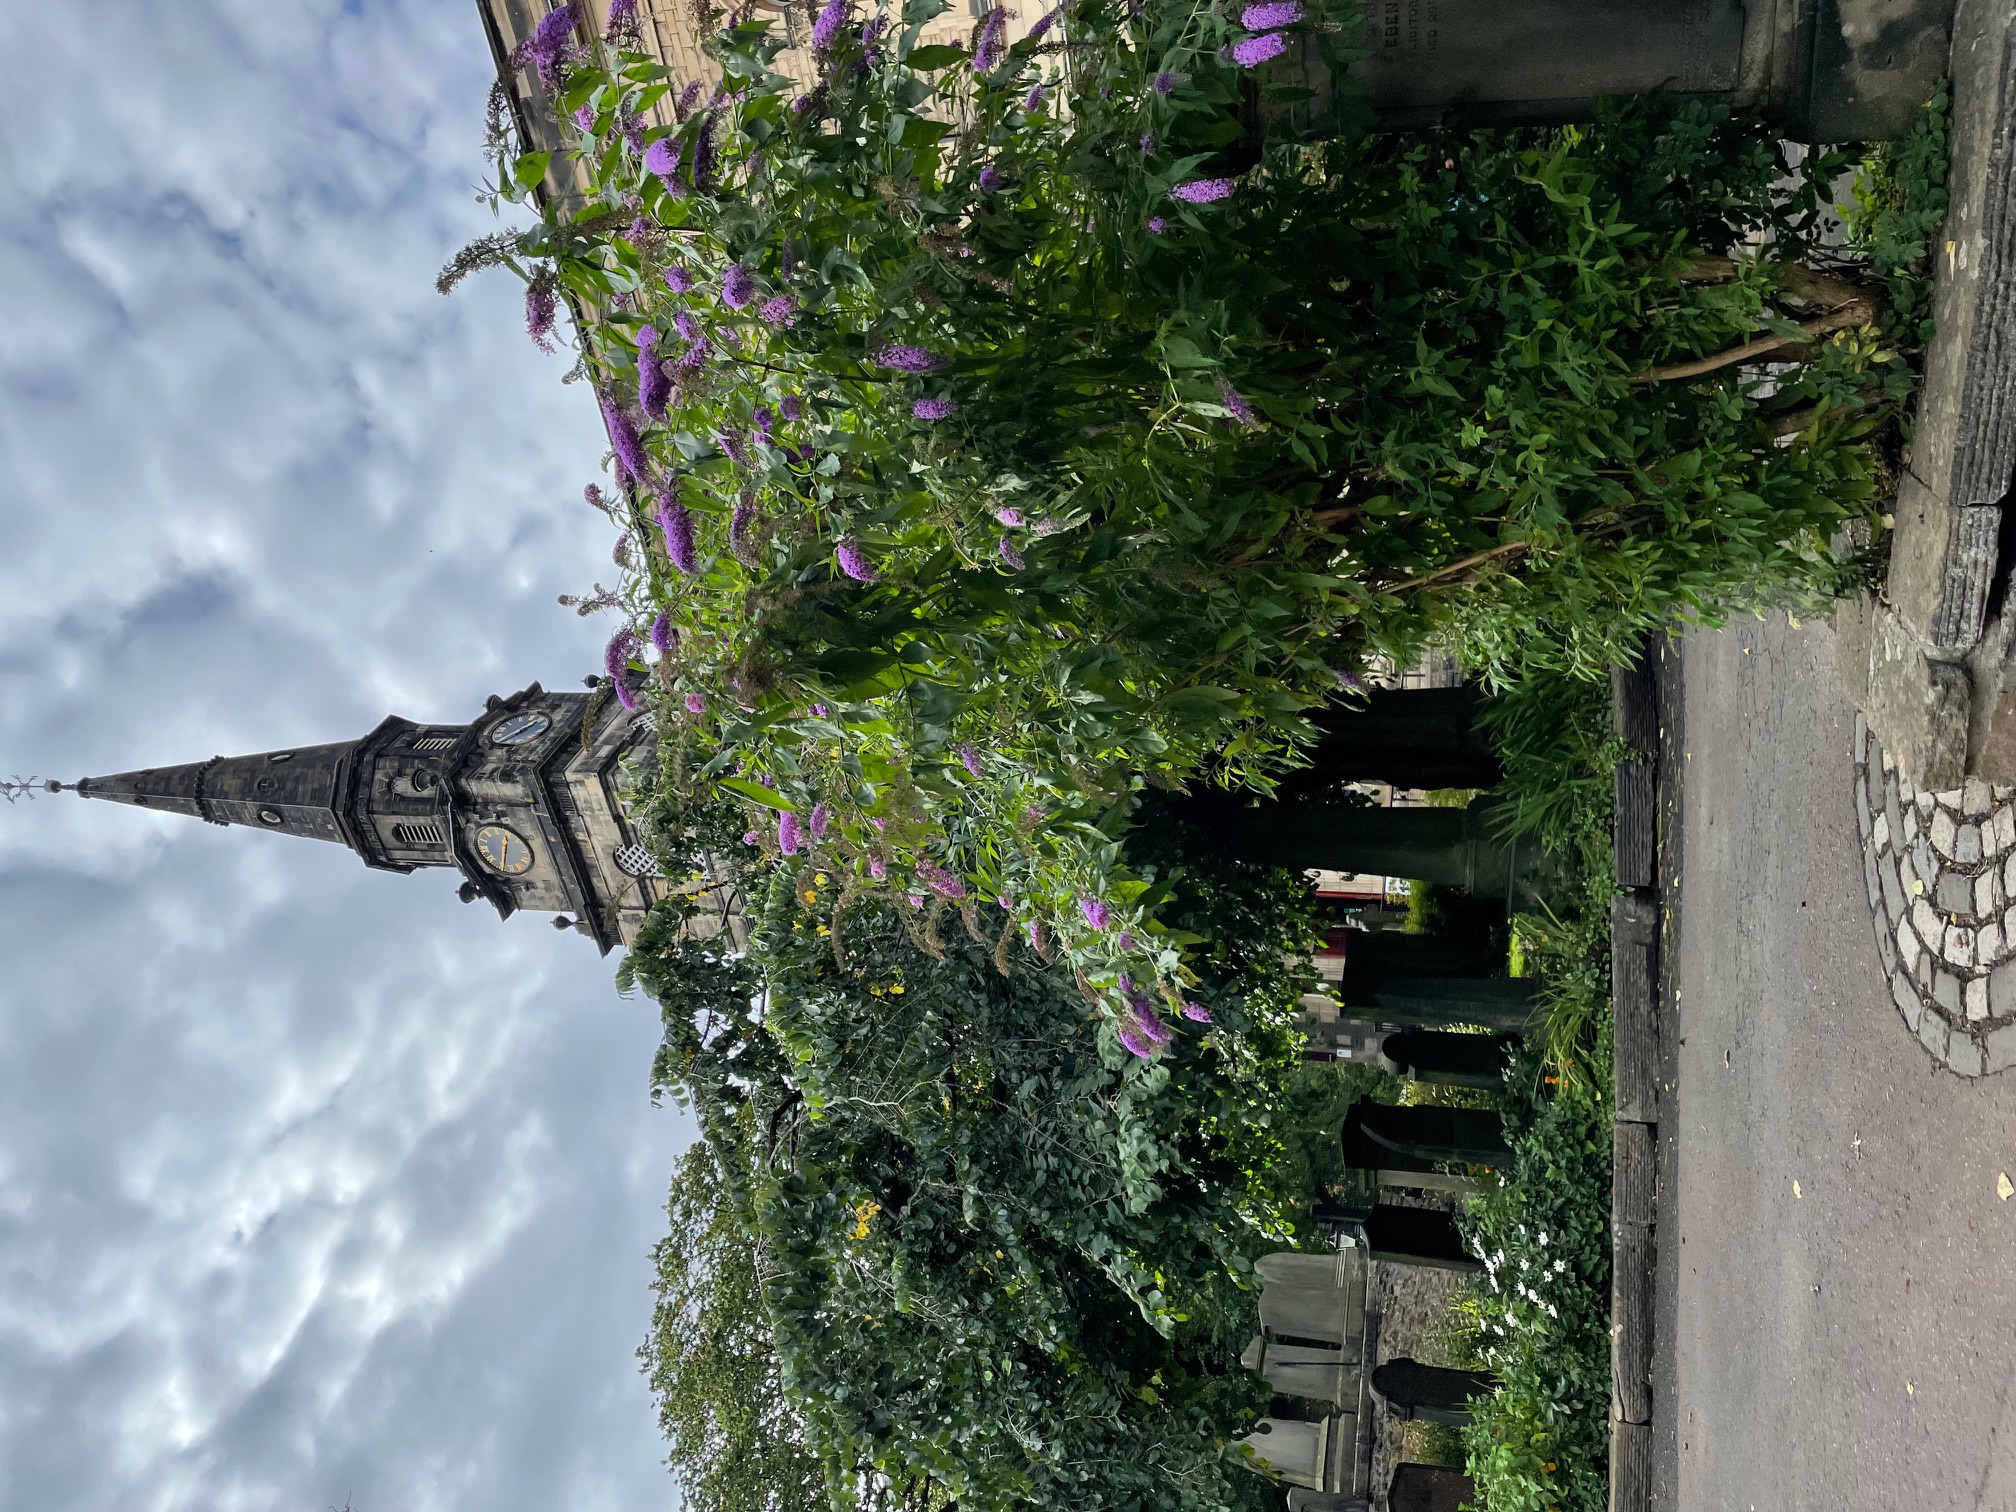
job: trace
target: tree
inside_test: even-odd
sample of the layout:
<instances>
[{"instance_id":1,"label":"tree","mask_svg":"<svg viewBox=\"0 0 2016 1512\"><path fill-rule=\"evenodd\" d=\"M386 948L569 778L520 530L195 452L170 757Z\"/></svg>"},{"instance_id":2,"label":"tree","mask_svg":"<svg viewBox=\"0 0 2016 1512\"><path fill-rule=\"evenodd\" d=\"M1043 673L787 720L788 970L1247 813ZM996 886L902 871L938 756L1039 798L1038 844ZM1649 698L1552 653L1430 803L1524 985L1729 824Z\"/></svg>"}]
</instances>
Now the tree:
<instances>
[{"instance_id":1,"label":"tree","mask_svg":"<svg viewBox=\"0 0 2016 1512\"><path fill-rule=\"evenodd\" d=\"M668 1444L668 1462L692 1512L827 1512L825 1481L817 1458L808 1450L794 1412L782 1388L762 1287L772 1268L710 1146L701 1140L680 1157L667 1206L669 1234L653 1248L655 1302L651 1333L638 1354L658 1406L659 1424Z\"/></svg>"}]
</instances>

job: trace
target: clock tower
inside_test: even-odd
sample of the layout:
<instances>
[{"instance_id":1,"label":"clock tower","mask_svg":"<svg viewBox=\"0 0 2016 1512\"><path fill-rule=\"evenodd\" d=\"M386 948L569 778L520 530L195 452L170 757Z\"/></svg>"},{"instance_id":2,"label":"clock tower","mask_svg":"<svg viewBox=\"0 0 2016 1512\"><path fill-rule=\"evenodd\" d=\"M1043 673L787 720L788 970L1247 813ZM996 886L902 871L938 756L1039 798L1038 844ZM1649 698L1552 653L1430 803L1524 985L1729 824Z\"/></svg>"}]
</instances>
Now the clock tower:
<instances>
[{"instance_id":1,"label":"clock tower","mask_svg":"<svg viewBox=\"0 0 2016 1512\"><path fill-rule=\"evenodd\" d=\"M68 787L86 797L347 845L371 868L400 872L451 867L461 875L463 901L488 900L504 918L521 909L554 913L556 927L574 927L604 951L633 940L650 907L669 890L626 812L627 799L656 759L656 735L651 716L623 710L605 682L586 693L550 693L536 683L508 698L492 697L480 718L460 725L420 724L394 715L360 739L86 778Z\"/></svg>"}]
</instances>

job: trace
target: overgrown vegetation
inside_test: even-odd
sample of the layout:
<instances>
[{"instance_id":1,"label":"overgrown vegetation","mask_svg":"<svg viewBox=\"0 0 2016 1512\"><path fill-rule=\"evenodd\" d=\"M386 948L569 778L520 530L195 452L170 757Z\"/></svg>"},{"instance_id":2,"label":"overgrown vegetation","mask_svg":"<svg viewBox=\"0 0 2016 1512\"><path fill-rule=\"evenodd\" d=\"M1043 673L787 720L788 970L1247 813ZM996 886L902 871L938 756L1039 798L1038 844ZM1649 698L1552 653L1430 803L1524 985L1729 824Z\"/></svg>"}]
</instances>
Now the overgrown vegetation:
<instances>
[{"instance_id":1,"label":"overgrown vegetation","mask_svg":"<svg viewBox=\"0 0 2016 1512\"><path fill-rule=\"evenodd\" d=\"M1266 1387L1236 1364L1254 1325L1253 1256L1294 1243L1308 1212L1310 1155L1295 1118L1310 1096L1290 1019L1309 980L1302 958L1314 927L1306 888L1286 873L1213 859L1200 867L1172 822L1135 856L1196 943L1198 1020L1151 1062L1132 1057L1099 1033L1066 966L1042 959L1011 924L951 910L920 926L878 898L845 903L834 877L816 868L751 870L760 901L746 958L682 937L680 907L661 909L623 968L663 1004L666 1032L656 1082L698 1115L708 1152L690 1157L673 1215L693 1236L661 1247L660 1320L644 1353L684 1487L704 1511L796 1505L811 1462L836 1505L1221 1509L1276 1506L1274 1491L1223 1451L1266 1405ZM722 1359L695 1262L711 1256L742 1365ZM744 1430L759 1409L784 1445L762 1450ZM768 1336L739 1323L755 1298Z\"/></svg>"},{"instance_id":2,"label":"overgrown vegetation","mask_svg":"<svg viewBox=\"0 0 2016 1512\"><path fill-rule=\"evenodd\" d=\"M969 48L916 46L945 0L917 0L856 23L839 0L822 10L810 93L772 68L782 39L754 18L720 36L721 89L681 85L626 36L546 57L591 188L586 205L549 206L541 226L484 252L530 278L538 327L562 290L587 313L581 352L616 441L626 577L603 601L623 618L608 659L625 698L650 698L681 753L665 780L746 805L749 846L781 859L816 851L845 887L897 897L1000 900L1069 956L1117 1037L1138 1018L1122 978L1165 1015L1183 1003L1184 952L1116 843L1141 785L1267 784L1309 736L1304 714L1354 682L1366 657L1443 641L1494 685L1537 674L1589 677L1676 605L1708 617L1767 601L1819 601L1839 581L1829 539L1873 513L1887 486L1884 434L1912 380L1907 360L1878 334L1880 297L1817 240L1839 154L1812 153L1794 170L1754 121L1697 103L1640 100L1579 129L1340 136L1315 143L1259 133L1238 104L1284 31L1312 30L1341 63L1350 7L1071 0L1011 48L990 11ZM537 153L506 162L499 195L520 198L550 165Z\"/></svg>"},{"instance_id":3,"label":"overgrown vegetation","mask_svg":"<svg viewBox=\"0 0 2016 1512\"><path fill-rule=\"evenodd\" d=\"M590 195L457 261L517 268L542 342L566 293L616 450L619 585L584 604L618 616L606 667L621 699L657 715L664 766L648 815L670 869L699 848L739 856L754 936L743 957L686 937L681 905L662 907L624 967L665 1009L656 1085L693 1106L707 1140L681 1173L646 1360L682 1483L701 1512L799 1512L808 1505L1258 1509L1278 1499L1223 1452L1266 1401L1235 1358L1252 1324L1251 1257L1306 1233L1309 1197L1335 1174L1334 1124L1358 1076L1302 1067L1290 1022L1312 920L1294 878L1195 858L1176 827L1139 824L1146 788L1269 786L1311 736L1306 712L1357 687L1368 660L1442 644L1492 688L1515 832L1559 856L1569 884L1512 930L1521 968L1545 983L1547 1026L1503 1094L1516 1149L1509 1180L1467 1218L1490 1274L1461 1304L1472 1352L1502 1380L1465 1442L1488 1509L1595 1509L1605 1501L1611 742L1599 674L1676 610L1706 620L1772 603L1820 607L1858 568L1829 554L1887 498L1927 315L1924 256L1942 206L1943 102L1909 141L1867 159L1845 249L1822 245L1827 187L1852 158L1814 151L1792 166L1759 123L1706 104L1644 99L1560 130L1267 137L1240 103L1286 29L1315 29L1333 66L1346 62L1347 5L1069 0L1011 49L990 10L967 48L916 45L943 0L857 18L833 0L813 28L819 83L797 93L761 19L738 20L716 42L721 88L671 78L622 21L590 49L545 24L530 55L574 125ZM551 162L505 144L498 198L522 200ZM1452 904L1422 892L1416 923L1450 922Z\"/></svg>"}]
</instances>

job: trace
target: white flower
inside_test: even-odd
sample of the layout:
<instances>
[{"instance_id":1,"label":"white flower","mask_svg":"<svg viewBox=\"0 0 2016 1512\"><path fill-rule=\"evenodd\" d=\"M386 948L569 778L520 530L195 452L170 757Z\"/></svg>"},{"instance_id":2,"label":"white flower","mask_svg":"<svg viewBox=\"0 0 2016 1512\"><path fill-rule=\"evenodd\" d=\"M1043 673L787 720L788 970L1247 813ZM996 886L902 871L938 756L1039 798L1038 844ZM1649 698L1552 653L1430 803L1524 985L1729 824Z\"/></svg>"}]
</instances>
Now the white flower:
<instances>
[{"instance_id":1,"label":"white flower","mask_svg":"<svg viewBox=\"0 0 2016 1512\"><path fill-rule=\"evenodd\" d=\"M1547 1246L1549 1242L1549 1236L1545 1231L1541 1231L1538 1236L1538 1243L1543 1247Z\"/></svg>"},{"instance_id":2,"label":"white flower","mask_svg":"<svg viewBox=\"0 0 2016 1512\"><path fill-rule=\"evenodd\" d=\"M1553 1304L1547 1304L1546 1309L1551 1317L1558 1319L1559 1315L1558 1311Z\"/></svg>"},{"instance_id":3,"label":"white flower","mask_svg":"<svg viewBox=\"0 0 2016 1512\"><path fill-rule=\"evenodd\" d=\"M1567 1263L1565 1258L1557 1258L1552 1267L1553 1272L1557 1274L1564 1272L1567 1268Z\"/></svg>"}]
</instances>

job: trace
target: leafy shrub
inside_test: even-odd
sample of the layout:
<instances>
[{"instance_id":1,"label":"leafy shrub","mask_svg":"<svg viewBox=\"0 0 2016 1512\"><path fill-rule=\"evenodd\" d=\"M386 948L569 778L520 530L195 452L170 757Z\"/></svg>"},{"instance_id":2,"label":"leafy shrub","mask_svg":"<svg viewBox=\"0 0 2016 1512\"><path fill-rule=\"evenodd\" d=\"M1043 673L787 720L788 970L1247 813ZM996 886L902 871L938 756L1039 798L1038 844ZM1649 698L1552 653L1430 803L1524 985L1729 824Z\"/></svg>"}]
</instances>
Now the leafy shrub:
<instances>
[{"instance_id":1,"label":"leafy shrub","mask_svg":"<svg viewBox=\"0 0 2016 1512\"><path fill-rule=\"evenodd\" d=\"M1001 50L996 10L968 50L914 45L944 0L916 0L855 27L842 0L822 11L819 85L794 97L763 21L737 23L715 44L725 83L710 96L631 48L552 58L591 192L491 256L527 271L542 310L562 291L584 312L582 363L611 417L631 572L608 600L631 617L609 650L624 697L650 696L688 755L666 780L747 803L749 844L898 897L1001 900L1063 950L1121 1038L1184 1001L1186 950L1117 846L1140 784L1266 783L1310 735L1303 713L1354 681L1362 658L1442 639L1499 682L1535 669L1588 677L1675 603L1704 613L1831 590L1835 528L1869 512L1886 483L1875 438L1911 373L1870 331L1866 292L1808 267L1830 154L1793 174L1754 122L1702 105L1643 101L1583 130L1256 139L1243 115L1242 11L1192 0L1079 0L1045 17L1046 34ZM1733 357L1762 332L1790 365L1764 387ZM531 153L499 188L516 197L550 166ZM1348 11L1301 15L1336 51ZM642 112L673 95L678 123L649 126ZM1723 257L1767 237L1772 260Z\"/></svg>"},{"instance_id":2,"label":"leafy shrub","mask_svg":"<svg viewBox=\"0 0 2016 1512\"><path fill-rule=\"evenodd\" d=\"M1096 1032L1067 966L1043 963L1014 930L950 908L928 913L868 895L843 906L836 878L815 868L759 870L750 954L738 958L682 935L684 904L661 904L623 969L662 1002L666 1029L656 1083L695 1107L722 1187L704 1203L675 1197L674 1220L703 1235L742 1229L751 1267L720 1269L723 1284L756 1284L774 1361L775 1392L789 1411L773 1431L802 1445L837 1504L1055 1505L1210 1509L1275 1506L1275 1492L1223 1450L1267 1406L1266 1386L1236 1364L1255 1323L1251 1258L1293 1243L1307 1175L1289 1116L1301 1042L1288 1023L1305 986L1311 903L1298 879L1254 865L1186 866L1186 844L1172 823L1145 842L1136 864L1168 891L1170 917L1198 933L1196 999L1210 1006L1211 1023L1188 1021L1157 1060L1138 1061ZM717 1365L705 1334L662 1318L645 1354L655 1383L701 1382ZM740 1417L726 1392L669 1407L692 1443L733 1442ZM698 1317L690 1256L736 1245L674 1236L660 1254L677 1265L660 1290Z\"/></svg>"}]
</instances>

